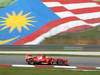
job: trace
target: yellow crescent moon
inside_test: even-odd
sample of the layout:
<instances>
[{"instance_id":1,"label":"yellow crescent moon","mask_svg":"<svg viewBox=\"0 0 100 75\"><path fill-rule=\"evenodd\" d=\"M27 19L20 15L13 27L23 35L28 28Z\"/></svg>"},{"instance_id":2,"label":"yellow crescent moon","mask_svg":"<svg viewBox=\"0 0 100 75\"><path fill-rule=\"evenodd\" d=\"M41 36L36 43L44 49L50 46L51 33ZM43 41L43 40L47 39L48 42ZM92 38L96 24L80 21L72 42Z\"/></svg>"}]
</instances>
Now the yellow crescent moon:
<instances>
[{"instance_id":1,"label":"yellow crescent moon","mask_svg":"<svg viewBox=\"0 0 100 75\"><path fill-rule=\"evenodd\" d=\"M7 40L0 41L0 45L7 43L14 40L18 38L18 36Z\"/></svg>"}]
</instances>

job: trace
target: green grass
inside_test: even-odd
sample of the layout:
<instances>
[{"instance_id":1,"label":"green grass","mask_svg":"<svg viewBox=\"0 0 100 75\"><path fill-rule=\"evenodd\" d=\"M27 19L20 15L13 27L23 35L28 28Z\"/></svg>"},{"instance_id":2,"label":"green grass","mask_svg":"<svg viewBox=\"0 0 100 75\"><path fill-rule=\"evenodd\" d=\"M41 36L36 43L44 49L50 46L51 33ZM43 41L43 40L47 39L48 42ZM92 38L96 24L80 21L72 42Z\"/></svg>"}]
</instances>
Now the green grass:
<instances>
[{"instance_id":1,"label":"green grass","mask_svg":"<svg viewBox=\"0 0 100 75\"><path fill-rule=\"evenodd\" d=\"M96 55L72 55L68 54L70 55L62 54L64 55L56 54L45 54L48 56L60 56L73 57L92 57L90 58L95 57L100 58L99 54L98 56ZM25 56L27 54L0 54L1 55L12 55L21 56ZM33 54L33 56L36 56L38 54Z\"/></svg>"},{"instance_id":2,"label":"green grass","mask_svg":"<svg viewBox=\"0 0 100 75\"><path fill-rule=\"evenodd\" d=\"M16 0L0 0L0 7L5 7L12 3L12 2Z\"/></svg>"},{"instance_id":3,"label":"green grass","mask_svg":"<svg viewBox=\"0 0 100 75\"><path fill-rule=\"evenodd\" d=\"M100 1L100 0L92 0L95 1Z\"/></svg>"},{"instance_id":4,"label":"green grass","mask_svg":"<svg viewBox=\"0 0 100 75\"><path fill-rule=\"evenodd\" d=\"M52 69L44 68L46 69L42 68L18 68L4 67L0 67L0 75L99 75L100 73L100 71L93 71L89 72L77 71L65 69Z\"/></svg>"}]
</instances>

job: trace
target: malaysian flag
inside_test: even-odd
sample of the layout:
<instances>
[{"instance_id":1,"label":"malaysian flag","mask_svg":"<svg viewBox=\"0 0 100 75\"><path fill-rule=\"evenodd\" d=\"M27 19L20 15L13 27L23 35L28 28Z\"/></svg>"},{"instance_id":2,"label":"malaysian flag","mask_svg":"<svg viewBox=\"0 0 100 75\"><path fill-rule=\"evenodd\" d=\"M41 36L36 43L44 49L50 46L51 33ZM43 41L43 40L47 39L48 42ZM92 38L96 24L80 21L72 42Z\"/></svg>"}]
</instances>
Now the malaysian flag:
<instances>
[{"instance_id":1,"label":"malaysian flag","mask_svg":"<svg viewBox=\"0 0 100 75\"><path fill-rule=\"evenodd\" d=\"M1 8L0 11L0 33L0 44L11 45L34 45L38 44L44 40L45 38L53 36L62 32L73 32L81 30L88 29L94 27L98 25L100 25L100 2L98 2L90 0L15 0L17 1L5 8Z\"/></svg>"},{"instance_id":2,"label":"malaysian flag","mask_svg":"<svg viewBox=\"0 0 100 75\"><path fill-rule=\"evenodd\" d=\"M59 16L61 19L62 20L64 21L62 26L63 30L60 31L74 32L80 30L82 30L90 28L95 26L100 25L100 5L98 4L100 4L98 1L97 3L93 1L89 0L43 0L44 4L48 7L54 12L55 12L55 14ZM62 27L58 28L59 29Z\"/></svg>"}]
</instances>

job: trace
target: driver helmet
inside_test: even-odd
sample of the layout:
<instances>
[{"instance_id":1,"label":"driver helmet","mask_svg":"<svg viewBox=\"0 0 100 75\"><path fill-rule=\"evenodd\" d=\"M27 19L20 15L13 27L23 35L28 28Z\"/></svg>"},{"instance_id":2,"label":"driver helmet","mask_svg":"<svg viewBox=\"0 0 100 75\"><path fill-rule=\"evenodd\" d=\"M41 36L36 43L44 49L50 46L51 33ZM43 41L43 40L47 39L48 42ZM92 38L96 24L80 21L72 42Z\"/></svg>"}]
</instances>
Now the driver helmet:
<instances>
[{"instance_id":1,"label":"driver helmet","mask_svg":"<svg viewBox=\"0 0 100 75\"><path fill-rule=\"evenodd\" d=\"M32 56L32 54L28 54L27 56Z\"/></svg>"}]
</instances>

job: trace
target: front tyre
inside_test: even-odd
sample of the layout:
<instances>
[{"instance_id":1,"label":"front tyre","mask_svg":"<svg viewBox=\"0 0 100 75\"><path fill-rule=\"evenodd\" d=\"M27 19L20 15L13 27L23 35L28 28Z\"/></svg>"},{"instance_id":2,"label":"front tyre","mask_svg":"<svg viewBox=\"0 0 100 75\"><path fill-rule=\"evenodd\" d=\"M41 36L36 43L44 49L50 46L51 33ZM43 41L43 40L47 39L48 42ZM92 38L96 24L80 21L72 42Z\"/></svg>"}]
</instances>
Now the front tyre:
<instances>
[{"instance_id":1,"label":"front tyre","mask_svg":"<svg viewBox=\"0 0 100 75\"><path fill-rule=\"evenodd\" d=\"M35 63L31 57L27 63L30 65L34 65Z\"/></svg>"},{"instance_id":2,"label":"front tyre","mask_svg":"<svg viewBox=\"0 0 100 75\"><path fill-rule=\"evenodd\" d=\"M32 61L26 62L30 65L33 65L35 63Z\"/></svg>"}]
</instances>

